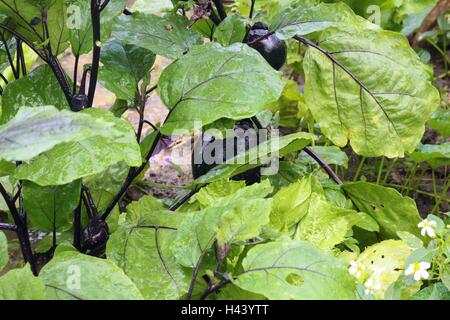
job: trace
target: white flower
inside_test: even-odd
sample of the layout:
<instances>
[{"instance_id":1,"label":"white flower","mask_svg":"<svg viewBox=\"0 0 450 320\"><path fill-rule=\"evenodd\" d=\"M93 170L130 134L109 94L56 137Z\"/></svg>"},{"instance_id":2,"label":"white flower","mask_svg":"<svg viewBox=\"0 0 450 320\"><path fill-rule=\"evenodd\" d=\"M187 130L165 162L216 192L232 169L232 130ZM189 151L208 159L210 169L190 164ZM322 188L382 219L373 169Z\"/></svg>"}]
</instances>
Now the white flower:
<instances>
[{"instance_id":1,"label":"white flower","mask_svg":"<svg viewBox=\"0 0 450 320\"><path fill-rule=\"evenodd\" d=\"M349 273L357 278L360 278L362 273L365 269L364 265L360 262L354 261L352 261L350 262Z\"/></svg>"},{"instance_id":2,"label":"white flower","mask_svg":"<svg viewBox=\"0 0 450 320\"><path fill-rule=\"evenodd\" d=\"M426 262L422 262L418 263L410 264L406 270L405 271L405 275L413 275L415 280L419 281L422 279L427 279L429 278L429 274L426 270L430 268L430 263Z\"/></svg>"},{"instance_id":3,"label":"white flower","mask_svg":"<svg viewBox=\"0 0 450 320\"><path fill-rule=\"evenodd\" d=\"M369 279L364 283L365 289L365 294L372 294L376 291L378 291L381 289L381 285L373 281L373 279Z\"/></svg>"},{"instance_id":4,"label":"white flower","mask_svg":"<svg viewBox=\"0 0 450 320\"><path fill-rule=\"evenodd\" d=\"M426 234L430 237L432 238L436 236L434 228L435 229L437 225L438 224L434 221L431 221L427 219L425 219L419 223L417 227L421 228L421 235L424 236Z\"/></svg>"},{"instance_id":5,"label":"white flower","mask_svg":"<svg viewBox=\"0 0 450 320\"><path fill-rule=\"evenodd\" d=\"M166 165L170 162L170 158L169 156L165 156L161 153L160 153L156 155L152 157L151 156L150 163L151 167L153 167L157 169L160 169Z\"/></svg>"}]
</instances>

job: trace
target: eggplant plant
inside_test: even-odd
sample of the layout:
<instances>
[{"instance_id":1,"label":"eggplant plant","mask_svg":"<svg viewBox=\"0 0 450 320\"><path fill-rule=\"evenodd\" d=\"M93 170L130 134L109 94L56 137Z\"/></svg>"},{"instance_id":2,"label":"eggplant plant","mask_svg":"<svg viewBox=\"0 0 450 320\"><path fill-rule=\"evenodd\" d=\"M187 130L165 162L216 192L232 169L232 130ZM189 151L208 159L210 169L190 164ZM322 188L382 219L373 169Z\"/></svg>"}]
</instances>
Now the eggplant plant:
<instances>
[{"instance_id":1,"label":"eggplant plant","mask_svg":"<svg viewBox=\"0 0 450 320\"><path fill-rule=\"evenodd\" d=\"M356 14L344 2L324 3L315 0L226 2L219 0L173 1L169 9L159 1L138 0L129 9L125 0L69 0L37 1L0 0L1 23L0 202L0 272L0 299L402 299L449 298L450 250L448 219L437 210L423 221L413 200L390 187L364 181L344 182L338 169L347 165L343 147L365 158L402 158L416 151L428 121L441 103L430 66L422 61L402 34L382 29ZM126 192L141 182L146 171L153 168L167 137L181 132L198 136L191 155L194 179L176 199L163 201L147 195L129 203ZM145 116L147 102L157 94L169 111L162 124L151 123ZM99 108L94 101L99 83L117 98L109 109ZM8 261L8 253L20 251L24 261L13 269ZM231 138L198 134L212 128L219 132L229 129ZM151 73L160 57L171 63L159 74ZM245 134L251 131L270 133L251 144ZM126 117L127 112L135 112L140 117L135 129ZM213 148L217 162L207 163L204 155ZM71 73L62 60L70 54L74 57ZM290 117L309 120L285 127ZM285 112L286 101L294 102L294 113ZM442 152L440 166L450 158ZM225 151L230 140L232 146L229 155ZM294 72L301 81L292 81ZM91 63L81 65L87 56ZM244 139L236 133L243 129Z\"/></svg>"}]
</instances>

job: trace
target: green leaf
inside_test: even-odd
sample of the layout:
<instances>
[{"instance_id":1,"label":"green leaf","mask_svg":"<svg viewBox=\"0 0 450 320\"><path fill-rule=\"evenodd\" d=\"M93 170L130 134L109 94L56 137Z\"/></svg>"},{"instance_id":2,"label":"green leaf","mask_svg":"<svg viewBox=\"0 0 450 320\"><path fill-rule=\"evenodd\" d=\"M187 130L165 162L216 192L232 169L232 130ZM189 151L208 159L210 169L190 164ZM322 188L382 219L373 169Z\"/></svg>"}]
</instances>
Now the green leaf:
<instances>
[{"instance_id":1,"label":"green leaf","mask_svg":"<svg viewBox=\"0 0 450 320\"><path fill-rule=\"evenodd\" d=\"M375 291L373 295L380 299L384 297L384 294L390 285L398 279L404 272L405 261L413 250L402 240L386 240L366 248L360 255L356 261L359 262L363 265L365 269L360 279L357 280L364 284L368 279L372 279L373 282L380 285L381 287L379 291ZM412 286L418 290L420 286L418 288L415 284Z\"/></svg>"},{"instance_id":2,"label":"green leaf","mask_svg":"<svg viewBox=\"0 0 450 320\"><path fill-rule=\"evenodd\" d=\"M5 267L9 260L8 249L8 244L7 239L5 235L1 230L0 233L0 271Z\"/></svg>"},{"instance_id":3,"label":"green leaf","mask_svg":"<svg viewBox=\"0 0 450 320\"><path fill-rule=\"evenodd\" d=\"M209 183L215 181L224 179L246 171L253 168L260 166L272 158L282 157L288 154L302 149L310 143L315 137L309 133L301 132L296 133L280 137L274 137L240 154L213 168L206 174L196 179L193 183L198 184ZM278 165L276 161L270 165ZM273 167L268 170L274 169ZM268 174L273 172L267 172Z\"/></svg>"},{"instance_id":4,"label":"green leaf","mask_svg":"<svg viewBox=\"0 0 450 320\"><path fill-rule=\"evenodd\" d=\"M212 43L192 48L190 52L173 63L163 71L159 81L159 89L161 98L167 107L172 109L171 114L162 129L163 133L169 134L175 129L193 130L198 122L203 126L222 118L241 119L250 117L258 113L269 102L276 101L282 92L283 86L279 73L271 68L258 52L243 44L237 44L224 48L216 43Z\"/></svg>"},{"instance_id":5,"label":"green leaf","mask_svg":"<svg viewBox=\"0 0 450 320\"><path fill-rule=\"evenodd\" d=\"M386 156L391 157L403 157L406 152L413 152L423 135L425 123L440 103L438 90L432 85L430 69L423 64L404 36L388 31L359 28L332 27L322 32L319 41L322 48L330 53L342 66L333 63L331 59L315 48L309 48L304 59L305 79L305 102L324 134L336 145L342 147L349 141L355 152L366 157Z\"/></svg>"},{"instance_id":6,"label":"green leaf","mask_svg":"<svg viewBox=\"0 0 450 320\"><path fill-rule=\"evenodd\" d=\"M433 169L450 164L450 142L446 142L439 145L435 145L419 144L416 150L409 156L412 160L418 163L427 162Z\"/></svg>"},{"instance_id":7,"label":"green leaf","mask_svg":"<svg viewBox=\"0 0 450 320\"><path fill-rule=\"evenodd\" d=\"M220 23L214 33L214 37L215 41L219 42L223 47L228 46L235 43L242 43L244 39L246 34L246 30L245 21L239 14L235 14L228 17Z\"/></svg>"},{"instance_id":8,"label":"green leaf","mask_svg":"<svg viewBox=\"0 0 450 320\"><path fill-rule=\"evenodd\" d=\"M63 52L68 46L68 31L66 27L66 14L67 8L64 0L52 0L36 1L28 0L24 1L20 0L0 0L0 12L8 16L7 24L17 32L32 42L42 46L47 40L44 31L45 29L42 22L44 13L47 15L48 29L52 52L57 55Z\"/></svg>"},{"instance_id":9,"label":"green leaf","mask_svg":"<svg viewBox=\"0 0 450 320\"><path fill-rule=\"evenodd\" d=\"M89 53L93 46L92 22L91 15L91 4L89 1L81 0L65 0L68 6L68 11L67 26L69 30L70 41L74 55L80 55ZM111 35L114 18L120 15L123 11L127 2L124 0L117 0L109 2L101 14L101 42L106 41Z\"/></svg>"},{"instance_id":10,"label":"green leaf","mask_svg":"<svg viewBox=\"0 0 450 320\"><path fill-rule=\"evenodd\" d=\"M311 196L313 191L312 175L308 175L300 180L280 189L273 197L274 201L270 219L271 225L282 231L287 231L296 225L307 213Z\"/></svg>"},{"instance_id":11,"label":"green leaf","mask_svg":"<svg viewBox=\"0 0 450 320\"><path fill-rule=\"evenodd\" d=\"M51 69L48 65L41 65L25 77L8 84L2 96L2 109L0 121L0 125L6 123L12 119L17 113L19 109L24 106L31 107L35 107L48 105L52 105L61 110L69 108L66 98L58 82Z\"/></svg>"},{"instance_id":12,"label":"green leaf","mask_svg":"<svg viewBox=\"0 0 450 320\"><path fill-rule=\"evenodd\" d=\"M244 270L233 283L245 290L261 294L270 299L354 299L355 284L343 262L336 258L331 253L319 249L304 241L284 241L257 245L249 251L242 263Z\"/></svg>"},{"instance_id":13,"label":"green leaf","mask_svg":"<svg viewBox=\"0 0 450 320\"><path fill-rule=\"evenodd\" d=\"M0 177L8 176L12 174L14 172L15 168L16 167L14 163L2 160L0 160Z\"/></svg>"},{"instance_id":14,"label":"green leaf","mask_svg":"<svg viewBox=\"0 0 450 320\"><path fill-rule=\"evenodd\" d=\"M202 208L213 206L215 202L224 197L231 196L240 190L240 189L245 188L245 181L224 180L220 180L210 184L203 188L190 199L189 203L193 203L198 202Z\"/></svg>"},{"instance_id":15,"label":"green leaf","mask_svg":"<svg viewBox=\"0 0 450 320\"><path fill-rule=\"evenodd\" d=\"M429 286L424 288L411 297L410 300L450 300L450 291L440 282L432 284Z\"/></svg>"},{"instance_id":16,"label":"green leaf","mask_svg":"<svg viewBox=\"0 0 450 320\"><path fill-rule=\"evenodd\" d=\"M114 93L118 99L129 100L134 98L140 80L147 76L155 60L155 54L146 49L132 45L126 45L116 40L110 40L102 47L101 56L101 61L104 65L100 68L99 79L100 83L106 88Z\"/></svg>"},{"instance_id":17,"label":"green leaf","mask_svg":"<svg viewBox=\"0 0 450 320\"><path fill-rule=\"evenodd\" d=\"M202 39L199 34L188 29L189 22L187 18L179 15L173 14L162 17L136 12L132 15L118 17L115 21L113 28L113 37L123 43L137 46L148 49L156 54L173 59L180 57L193 46L202 43Z\"/></svg>"},{"instance_id":18,"label":"green leaf","mask_svg":"<svg viewBox=\"0 0 450 320\"><path fill-rule=\"evenodd\" d=\"M120 133L110 119L94 118L85 113L76 113L65 110L59 111L53 106L32 107L25 107L21 108L13 119L6 124L0 126L0 158L10 161L27 161L42 153L51 149L59 144L67 142L77 142L95 136L116 136Z\"/></svg>"},{"instance_id":19,"label":"green leaf","mask_svg":"<svg viewBox=\"0 0 450 320\"><path fill-rule=\"evenodd\" d=\"M75 251L64 251L60 252L56 252L54 258L42 268L38 279L44 280L46 287L46 294L49 299L66 300L141 300L142 296L133 282L126 276L122 270L111 261L82 254Z\"/></svg>"},{"instance_id":20,"label":"green leaf","mask_svg":"<svg viewBox=\"0 0 450 320\"><path fill-rule=\"evenodd\" d=\"M186 217L178 229L176 240L172 246L172 251L181 265L188 267L195 267L201 257L207 253L215 240L218 240L219 245L226 250L233 243L250 239L259 235L261 227L269 222L269 217L272 199L262 199L271 192L270 184L266 183L257 184L241 189L233 195L219 199L211 206L201 211L185 213Z\"/></svg>"},{"instance_id":21,"label":"green leaf","mask_svg":"<svg viewBox=\"0 0 450 320\"><path fill-rule=\"evenodd\" d=\"M123 269L124 271L136 285L146 299L178 299L186 293L190 284L191 272L178 265L170 249L175 240L178 225L184 220L184 214L171 212L166 209L155 199L149 196L145 196L138 201L131 203L127 208L126 218L111 236L107 245L107 256Z\"/></svg>"},{"instance_id":22,"label":"green leaf","mask_svg":"<svg viewBox=\"0 0 450 320\"><path fill-rule=\"evenodd\" d=\"M447 138L450 137L450 110L439 108L432 116L430 120L428 121L428 125L433 129L438 131L441 135Z\"/></svg>"},{"instance_id":23,"label":"green leaf","mask_svg":"<svg viewBox=\"0 0 450 320\"><path fill-rule=\"evenodd\" d=\"M44 282L41 279L34 276L31 271L29 265L27 265L22 268L10 270L9 272L0 278L0 300L42 300L46 299Z\"/></svg>"},{"instance_id":24,"label":"green leaf","mask_svg":"<svg viewBox=\"0 0 450 320\"><path fill-rule=\"evenodd\" d=\"M111 166L117 163L124 162L130 166L134 167L141 166L142 160L139 145L137 144L134 131L129 122L116 117L112 114L105 110L90 108L75 114L94 118L101 123L106 122L114 125L109 130L109 137L98 136L80 141L61 144L49 151L32 160L29 164L23 164L19 166L14 175L17 179L32 181L42 186L66 184L75 180L102 172ZM116 135L112 136L115 131Z\"/></svg>"},{"instance_id":25,"label":"green leaf","mask_svg":"<svg viewBox=\"0 0 450 320\"><path fill-rule=\"evenodd\" d=\"M420 231L417 225L421 220L414 200L408 197L403 197L397 190L370 183L362 182L344 184L343 187L347 194L353 201L359 210L364 212L372 216L377 221L380 226L380 235L384 238L397 238L397 231L405 231L420 237Z\"/></svg>"},{"instance_id":26,"label":"green leaf","mask_svg":"<svg viewBox=\"0 0 450 320\"><path fill-rule=\"evenodd\" d=\"M22 189L24 209L26 210L28 219L30 219L31 227L41 230L50 232L54 229L61 232L70 228L74 209L78 206L80 197L81 187L81 181L79 180L66 185L56 186L42 187L26 180L23 184Z\"/></svg>"},{"instance_id":27,"label":"green leaf","mask_svg":"<svg viewBox=\"0 0 450 320\"><path fill-rule=\"evenodd\" d=\"M132 7L132 12L136 11L140 12L153 14L162 12L169 9L173 8L173 5L171 0L139 0L135 1Z\"/></svg>"},{"instance_id":28,"label":"green leaf","mask_svg":"<svg viewBox=\"0 0 450 320\"><path fill-rule=\"evenodd\" d=\"M270 22L270 30L274 31L279 38L285 40L290 38L296 35L300 36L323 30L331 26L343 21L353 24L358 24L365 20L354 14L350 8L342 4L317 4L317 0L309 0L305 1L295 1L288 6L282 7L272 18Z\"/></svg>"},{"instance_id":29,"label":"green leaf","mask_svg":"<svg viewBox=\"0 0 450 320\"><path fill-rule=\"evenodd\" d=\"M312 194L310 200L307 214L300 222L297 233L296 238L307 241L322 249L331 249L336 245L344 241L347 235L354 225L358 223L361 219L357 212L353 210L345 209L333 206L317 194Z\"/></svg>"}]
</instances>

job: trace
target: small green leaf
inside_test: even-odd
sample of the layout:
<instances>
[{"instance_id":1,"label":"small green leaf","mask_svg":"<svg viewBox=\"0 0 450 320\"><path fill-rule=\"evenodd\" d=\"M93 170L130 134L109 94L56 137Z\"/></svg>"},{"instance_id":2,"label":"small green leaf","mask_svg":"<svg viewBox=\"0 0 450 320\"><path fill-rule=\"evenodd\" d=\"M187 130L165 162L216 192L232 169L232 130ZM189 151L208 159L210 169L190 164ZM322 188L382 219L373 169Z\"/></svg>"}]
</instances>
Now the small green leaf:
<instances>
[{"instance_id":1,"label":"small green leaf","mask_svg":"<svg viewBox=\"0 0 450 320\"><path fill-rule=\"evenodd\" d=\"M118 99L129 100L134 98L137 90L139 81L148 75L151 68L155 60L155 54L144 48L132 45L128 45L116 40L110 40L102 46L101 57L101 61L104 65L100 68L99 79L100 83L115 94Z\"/></svg>"},{"instance_id":2,"label":"small green leaf","mask_svg":"<svg viewBox=\"0 0 450 320\"><path fill-rule=\"evenodd\" d=\"M336 245L345 240L347 235L354 225L358 223L361 219L357 212L353 210L339 208L333 206L323 199L323 197L313 193L309 202L308 212L306 215L300 222L297 233L296 238L307 241L322 249L331 249Z\"/></svg>"},{"instance_id":3,"label":"small green leaf","mask_svg":"<svg viewBox=\"0 0 450 320\"><path fill-rule=\"evenodd\" d=\"M343 188L359 210L364 212L372 216L377 221L380 226L380 234L384 239L397 238L397 231L405 231L420 237L419 229L417 225L421 220L414 200L408 197L403 197L399 192L394 189L381 186L374 184L362 182L344 184Z\"/></svg>"},{"instance_id":4,"label":"small green leaf","mask_svg":"<svg viewBox=\"0 0 450 320\"><path fill-rule=\"evenodd\" d=\"M450 137L450 110L439 108L432 116L430 120L428 121L428 125L433 129L438 131L441 135L447 138Z\"/></svg>"},{"instance_id":5,"label":"small green leaf","mask_svg":"<svg viewBox=\"0 0 450 320\"><path fill-rule=\"evenodd\" d=\"M228 46L235 43L242 43L246 34L246 30L245 21L240 15L236 14L228 17L220 23L214 33L214 37L215 41L219 42L223 46Z\"/></svg>"},{"instance_id":6,"label":"small green leaf","mask_svg":"<svg viewBox=\"0 0 450 320\"><path fill-rule=\"evenodd\" d=\"M92 49L93 45L93 40L91 10L91 4L89 1L81 0L66 0L68 6L67 15L67 26L69 30L70 41L74 55L80 55L89 53ZM127 2L124 0L116 0L110 2L101 13L101 42L105 41L110 37L113 25L114 18L120 15L123 11Z\"/></svg>"},{"instance_id":7,"label":"small green leaf","mask_svg":"<svg viewBox=\"0 0 450 320\"><path fill-rule=\"evenodd\" d=\"M81 185L81 181L79 180L66 185L56 186L42 187L26 180L23 184L22 189L24 209L26 210L27 216L30 220L30 227L49 232L54 229L59 232L67 230L71 226L73 211L79 204Z\"/></svg>"},{"instance_id":8,"label":"small green leaf","mask_svg":"<svg viewBox=\"0 0 450 320\"><path fill-rule=\"evenodd\" d=\"M435 145L419 144L414 152L410 156L411 159L417 163L426 162L434 169L443 166L450 164L450 142L446 142L439 145Z\"/></svg>"},{"instance_id":9,"label":"small green leaf","mask_svg":"<svg viewBox=\"0 0 450 320\"><path fill-rule=\"evenodd\" d=\"M347 168L348 164L348 157L346 153L336 146L314 146L310 148L315 152L329 165L338 165ZM316 163L309 155L307 155L303 150L301 154L303 158L304 157L303 161L313 165L317 165L317 161Z\"/></svg>"}]
</instances>

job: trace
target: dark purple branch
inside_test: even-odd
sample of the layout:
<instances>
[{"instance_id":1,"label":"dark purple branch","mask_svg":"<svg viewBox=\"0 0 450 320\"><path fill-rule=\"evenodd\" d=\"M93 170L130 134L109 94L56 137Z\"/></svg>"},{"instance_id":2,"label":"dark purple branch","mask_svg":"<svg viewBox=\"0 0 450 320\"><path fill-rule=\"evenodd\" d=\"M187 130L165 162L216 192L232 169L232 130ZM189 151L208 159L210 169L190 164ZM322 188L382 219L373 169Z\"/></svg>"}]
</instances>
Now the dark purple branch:
<instances>
[{"instance_id":1,"label":"dark purple branch","mask_svg":"<svg viewBox=\"0 0 450 320\"><path fill-rule=\"evenodd\" d=\"M222 0L213 0L214 4L217 9L220 19L223 21L227 16Z\"/></svg>"},{"instance_id":2,"label":"dark purple branch","mask_svg":"<svg viewBox=\"0 0 450 320\"><path fill-rule=\"evenodd\" d=\"M96 87L98 75L99 66L101 49L101 38L100 27L101 29L100 20L100 13L101 9L99 0L91 0L91 14L93 37L93 48L91 69L89 86L88 95L88 107L92 107L93 102L95 94Z\"/></svg>"}]
</instances>

